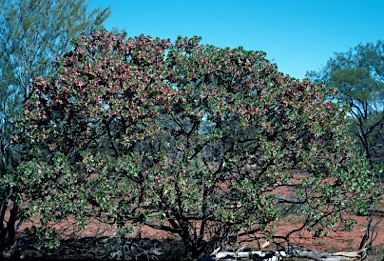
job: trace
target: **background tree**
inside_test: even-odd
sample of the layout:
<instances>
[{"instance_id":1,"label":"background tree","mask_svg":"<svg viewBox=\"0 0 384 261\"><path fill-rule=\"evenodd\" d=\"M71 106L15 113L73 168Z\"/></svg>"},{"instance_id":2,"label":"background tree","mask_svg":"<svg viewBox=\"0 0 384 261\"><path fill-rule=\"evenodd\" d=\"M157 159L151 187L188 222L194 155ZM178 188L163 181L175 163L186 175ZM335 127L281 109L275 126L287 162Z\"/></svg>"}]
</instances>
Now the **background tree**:
<instances>
[{"instance_id":1,"label":"background tree","mask_svg":"<svg viewBox=\"0 0 384 261\"><path fill-rule=\"evenodd\" d=\"M55 56L69 51L71 47L70 40L84 32L102 28L102 23L110 14L110 10L97 8L88 12L87 7L89 1L79 0L49 0L45 1L25 0L1 0L0 5L0 43L2 47L0 53L0 73L1 77L0 84L0 149L1 161L0 166L2 179L5 175L14 172L18 164L18 153L26 144L15 146L10 142L11 134L19 132L13 124L23 110L23 104L31 97L30 84L33 78L38 75L43 76L54 72ZM0 253L13 242L15 230L14 222L20 217L17 204L13 206L8 223L4 221L6 211L9 206L9 200L14 201L18 189L12 189L2 182L0 222Z\"/></svg>"},{"instance_id":2,"label":"background tree","mask_svg":"<svg viewBox=\"0 0 384 261\"><path fill-rule=\"evenodd\" d=\"M18 126L24 134L16 137L14 142L29 143L32 149L25 154L17 176L7 176L9 184L27 191L19 199L29 203L24 208L25 217L40 216L42 222L30 230L31 234L57 244L60 231L54 231L56 223L72 219L80 230L89 222L96 219L115 226L119 235L126 236L136 228L143 225L178 235L184 243L187 253L194 258L246 235L252 235L251 240L267 239L276 244L289 245L290 235L301 230L308 230L319 236L327 229L333 230L352 227L353 223L346 214L357 209L364 214L375 199L375 186L366 161L355 154L351 138L347 135L348 122L344 110L326 100L327 93L325 87L308 81L301 82L278 72L276 66L264 58L266 53L200 45L199 38L180 38L173 44L166 40L142 36L130 38L102 31L81 36L75 43L73 51L58 58L57 74L46 77L37 77L31 86L31 98L27 101L25 113ZM275 222L289 213L297 215L298 228L279 236L275 236Z\"/></svg>"},{"instance_id":3,"label":"background tree","mask_svg":"<svg viewBox=\"0 0 384 261\"><path fill-rule=\"evenodd\" d=\"M350 108L350 115L353 120L351 131L358 138L360 147L363 154L373 163L384 163L383 153L384 139L384 67L383 63L384 55L384 43L380 40L376 43L360 44L348 52L342 53L335 53L335 57L330 59L324 67L318 72L308 72L307 75L311 79L319 82L325 80L328 87L331 88L337 87L338 91L335 97L338 100L346 103Z\"/></svg>"}]
</instances>

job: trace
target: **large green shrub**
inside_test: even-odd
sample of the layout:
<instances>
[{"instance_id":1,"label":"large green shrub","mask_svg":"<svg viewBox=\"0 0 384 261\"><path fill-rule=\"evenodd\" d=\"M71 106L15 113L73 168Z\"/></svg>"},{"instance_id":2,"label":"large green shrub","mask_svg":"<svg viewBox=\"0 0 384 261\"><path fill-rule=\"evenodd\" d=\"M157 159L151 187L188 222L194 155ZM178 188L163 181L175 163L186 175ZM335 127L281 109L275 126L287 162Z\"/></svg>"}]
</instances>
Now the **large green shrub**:
<instances>
[{"instance_id":1,"label":"large green shrub","mask_svg":"<svg viewBox=\"0 0 384 261\"><path fill-rule=\"evenodd\" d=\"M307 229L320 235L325 227L334 229L352 225L344 219L347 212L359 210L363 214L370 206L374 184L370 177L367 162L357 156L347 131L347 116L338 105L325 101L326 94L324 86L305 81L301 82L278 72L276 66L264 58L266 53L201 45L198 38L179 38L175 43L144 36L126 39L123 35L116 35L103 31L81 36L76 42L73 51L58 59L58 69L55 76L35 79L31 87L33 94L27 105L23 121L18 124L25 132L14 141L30 145L23 164L19 169L20 176L11 183L26 188L24 197L32 199L24 212L31 216L42 216L41 224L32 231L43 239L52 239L56 235L50 231L52 222L74 216L80 229L91 218L104 217L104 221L116 225L119 234L125 236L134 230L135 226L142 224L178 235L191 256L195 258L246 233L275 242L289 239L290 232L285 236L274 235L274 225L293 205L301 218L299 229Z\"/></svg>"}]
</instances>

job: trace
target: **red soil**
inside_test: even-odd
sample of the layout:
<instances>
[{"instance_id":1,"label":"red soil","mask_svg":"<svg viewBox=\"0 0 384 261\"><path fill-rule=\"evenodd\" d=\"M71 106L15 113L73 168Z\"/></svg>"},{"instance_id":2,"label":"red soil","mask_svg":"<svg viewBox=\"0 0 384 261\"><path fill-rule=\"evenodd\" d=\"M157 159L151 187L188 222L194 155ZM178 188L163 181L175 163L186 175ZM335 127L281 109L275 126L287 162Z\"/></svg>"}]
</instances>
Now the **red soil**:
<instances>
[{"instance_id":1,"label":"red soil","mask_svg":"<svg viewBox=\"0 0 384 261\"><path fill-rule=\"evenodd\" d=\"M363 216L350 216L358 222L351 232L344 231L338 232L329 231L329 235L319 238L315 238L308 232L297 232L291 235L290 240L293 243L306 248L314 250L331 252L344 251L352 251L358 249L368 223L369 217ZM76 236L81 237L108 236L112 236L114 232L114 227L92 219L82 232L76 232ZM286 217L277 223L276 235L285 235L289 232L297 228L301 224L295 224L297 218L293 217ZM165 238L173 238L177 239L177 235L172 234L154 229L147 226L143 226L141 232L141 237L146 238L158 239ZM59 231L63 239L75 236L76 226L72 219L55 225L54 228ZM375 232L377 236L373 243L375 245L384 243L384 222L378 225ZM38 219L35 219L34 222L27 222L21 226L17 234L18 239L23 236L23 230L35 224L38 224ZM259 248L266 241L255 242L246 242L247 247ZM241 237L239 243L239 248L245 244L242 240L248 241L249 237ZM384 210L384 200L379 206L378 210ZM275 191L276 193L289 194L289 191ZM376 222L381 216L377 215L372 225ZM138 233L137 228L134 233Z\"/></svg>"},{"instance_id":2,"label":"red soil","mask_svg":"<svg viewBox=\"0 0 384 261\"><path fill-rule=\"evenodd\" d=\"M312 234L303 231L294 233L290 238L291 242L299 246L314 250L331 252L344 251L352 251L358 249L368 223L368 217L362 216L352 216L357 222L354 228L351 232L344 231L340 232L335 232L329 231L329 236L318 238L314 238ZM86 226L86 229L81 232L76 233L76 236L82 237L105 236L109 236L113 235L114 227L109 225L94 221ZM141 235L144 238L160 239L167 238L173 238L177 239L177 236L169 233L151 228L147 226L142 226ZM73 237L76 226L73 221L69 220L61 223L54 226L57 231L60 231L63 239ZM289 223L289 216L284 222L284 223L277 225L276 235L286 235L286 233L298 227L298 226ZM380 223L376 230L377 236L373 244L376 245L384 243L384 229L383 224ZM246 240L250 238L248 236L240 238L239 247L243 246L245 244L249 247L258 248L265 243L265 241L253 242L242 242L242 240ZM23 230L34 224L38 224L38 220L36 218L34 222L28 222L23 224L17 233L17 238L23 237ZM135 235L138 231L136 228Z\"/></svg>"}]
</instances>

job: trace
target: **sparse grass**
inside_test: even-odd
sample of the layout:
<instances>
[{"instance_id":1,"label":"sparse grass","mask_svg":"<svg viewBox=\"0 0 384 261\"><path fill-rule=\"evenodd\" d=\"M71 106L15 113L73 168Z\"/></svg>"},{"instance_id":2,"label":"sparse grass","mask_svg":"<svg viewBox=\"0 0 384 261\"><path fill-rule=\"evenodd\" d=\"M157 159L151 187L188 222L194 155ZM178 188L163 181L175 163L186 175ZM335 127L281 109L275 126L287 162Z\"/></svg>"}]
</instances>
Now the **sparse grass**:
<instances>
[{"instance_id":1,"label":"sparse grass","mask_svg":"<svg viewBox=\"0 0 384 261\"><path fill-rule=\"evenodd\" d=\"M87 238L67 240L62 241L60 247L53 249L37 249L34 245L33 240L27 239L21 240L14 250L11 257L17 259L21 258L26 259L77 259L96 260L100 259L104 260L108 259L123 260L156 260L153 256L142 255L137 249L129 247L133 241L129 239L122 240L112 239L106 241L106 237L103 238ZM175 240L160 240L143 239L134 241L143 249L148 250L154 246L162 251L162 256L156 256L157 260L182 260L184 251L182 242ZM384 261L384 243L369 249L365 261ZM288 258L287 261L302 261L308 259L302 258ZM255 249L246 249L250 251ZM188 260L186 257L184 260Z\"/></svg>"},{"instance_id":2,"label":"sparse grass","mask_svg":"<svg viewBox=\"0 0 384 261\"><path fill-rule=\"evenodd\" d=\"M380 245L372 247L372 249L368 250L366 258L365 257L364 261L384 261L384 244L380 244ZM285 260L294 261L302 261L307 259L299 258L290 258Z\"/></svg>"},{"instance_id":3,"label":"sparse grass","mask_svg":"<svg viewBox=\"0 0 384 261\"><path fill-rule=\"evenodd\" d=\"M142 239L130 239L132 238L121 239L102 237L94 238L87 238L63 240L58 248L52 249L39 248L34 245L34 241L30 239L24 239L19 241L9 257L13 259L68 259L105 260L109 259L120 260L182 260L184 249L182 242L176 240L166 239L162 240ZM152 254L151 248L160 250L161 255ZM139 247L143 250L138 250Z\"/></svg>"},{"instance_id":4,"label":"sparse grass","mask_svg":"<svg viewBox=\"0 0 384 261\"><path fill-rule=\"evenodd\" d=\"M364 260L367 261L384 261L384 243L373 247L369 250L368 250L366 259Z\"/></svg>"}]
</instances>

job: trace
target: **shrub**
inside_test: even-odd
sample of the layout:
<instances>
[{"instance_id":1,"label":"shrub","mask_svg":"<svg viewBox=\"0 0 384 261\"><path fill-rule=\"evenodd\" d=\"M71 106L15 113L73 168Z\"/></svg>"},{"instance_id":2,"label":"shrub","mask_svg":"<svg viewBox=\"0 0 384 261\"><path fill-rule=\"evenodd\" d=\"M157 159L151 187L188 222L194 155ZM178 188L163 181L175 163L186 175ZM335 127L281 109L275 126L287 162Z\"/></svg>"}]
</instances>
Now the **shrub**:
<instances>
[{"instance_id":1,"label":"shrub","mask_svg":"<svg viewBox=\"0 0 384 261\"><path fill-rule=\"evenodd\" d=\"M345 111L336 104L326 101L327 92L324 86L306 80L300 81L278 72L277 66L266 60L264 52L247 51L240 47L233 49L200 44L200 38L179 38L173 44L168 40L153 39L143 35L131 38L102 31L82 36L74 42L74 51L57 58L58 68L56 75L36 78L31 87L33 95L27 103L24 118L18 125L25 130L23 136L14 138L18 142L29 145L24 162L19 169L20 175L13 180L15 186L25 186L26 196L32 199L25 212L30 216L42 216L41 223L32 232L42 239L55 239L51 224L73 215L80 230L88 219L104 217L103 221L115 225L119 235L126 236L139 224L178 235L182 240L189 255L195 258L244 234L254 234L269 241L289 240L290 231L284 236L274 235L274 222L283 217L291 204L303 218L298 230L307 229L319 235L324 228L334 229L352 226L354 222L345 220L346 212L358 209L364 214L375 199L373 181L370 177L367 162L356 155L352 140L347 133L348 121ZM294 177L299 170L304 173L296 183Z\"/></svg>"}]
</instances>

